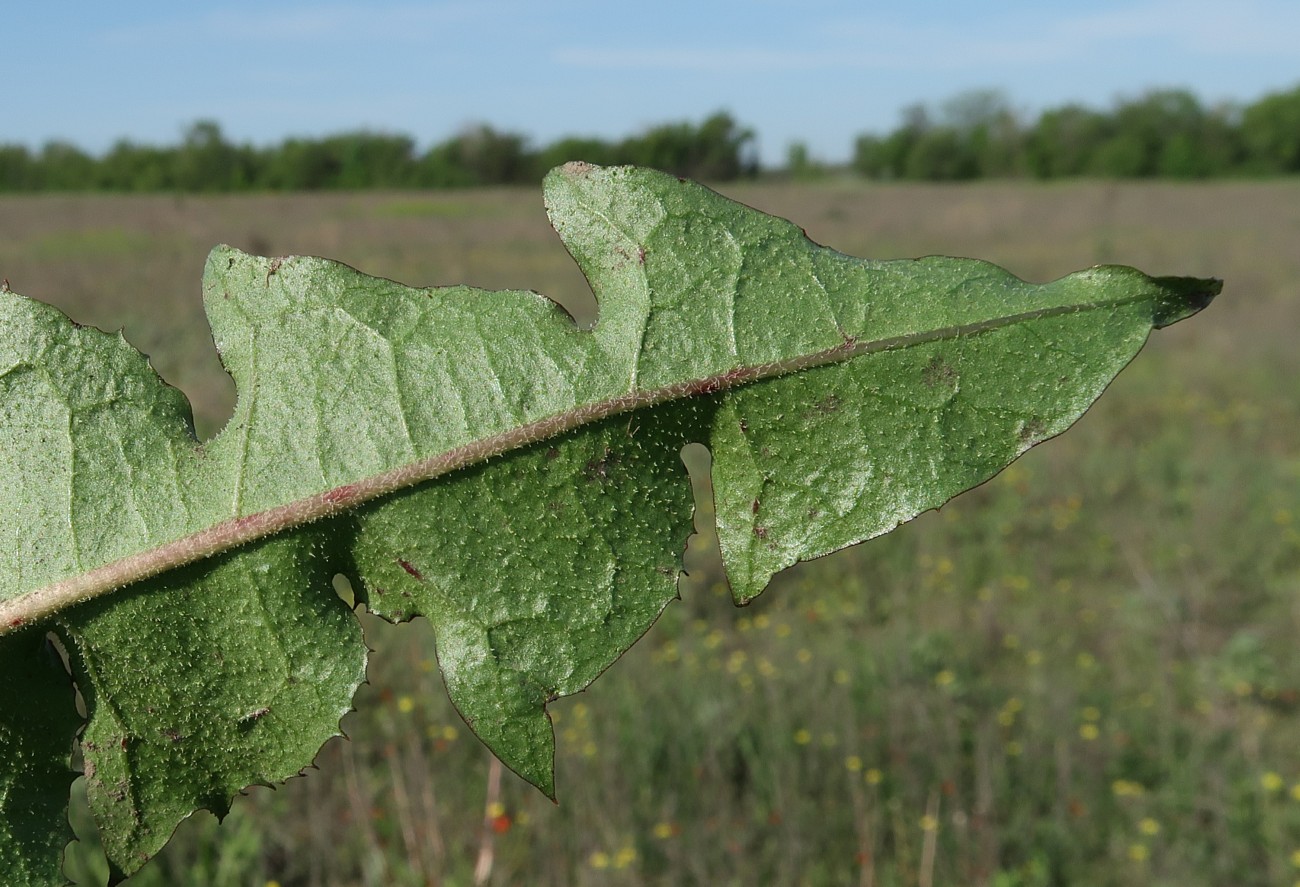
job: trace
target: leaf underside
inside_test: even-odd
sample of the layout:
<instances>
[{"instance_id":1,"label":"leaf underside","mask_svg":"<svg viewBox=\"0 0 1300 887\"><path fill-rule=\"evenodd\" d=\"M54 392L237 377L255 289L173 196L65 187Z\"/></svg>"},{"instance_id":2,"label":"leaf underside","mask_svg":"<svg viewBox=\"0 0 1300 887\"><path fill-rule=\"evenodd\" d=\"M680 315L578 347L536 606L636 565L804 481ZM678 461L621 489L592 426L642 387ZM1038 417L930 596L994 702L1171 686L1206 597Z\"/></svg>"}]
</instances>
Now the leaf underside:
<instances>
[{"instance_id":1,"label":"leaf underside","mask_svg":"<svg viewBox=\"0 0 1300 887\"><path fill-rule=\"evenodd\" d=\"M599 323L586 331L537 293L407 288L316 257L263 259L220 246L208 258L203 293L216 344L238 390L234 417L218 436L196 442L188 405L123 338L78 326L47 305L0 293L0 482L10 506L0 524L0 629L6 693L0 715L0 753L13 763L0 783L0 858L12 883L58 884L58 850L66 840L67 755L78 722L69 681L42 645L51 630L65 649L88 715L80 738L90 800L115 877L135 872L197 807L222 813L245 785L278 782L302 770L337 727L364 675L366 650L357 621L330 584L342 572L371 611L391 620L430 618L446 687L468 725L509 767L553 797L553 739L546 702L581 690L642 634L675 596L693 505L679 451L693 441L710 447L720 549L737 603L753 599L778 570L880 534L990 477L1027 449L1073 424L1156 328L1195 313L1219 291L1215 281L1147 277L1129 268L1097 267L1045 285L1030 285L987 263L963 259L861 261L810 243L798 228L656 171L568 164L546 177L547 212L599 298Z\"/></svg>"}]
</instances>

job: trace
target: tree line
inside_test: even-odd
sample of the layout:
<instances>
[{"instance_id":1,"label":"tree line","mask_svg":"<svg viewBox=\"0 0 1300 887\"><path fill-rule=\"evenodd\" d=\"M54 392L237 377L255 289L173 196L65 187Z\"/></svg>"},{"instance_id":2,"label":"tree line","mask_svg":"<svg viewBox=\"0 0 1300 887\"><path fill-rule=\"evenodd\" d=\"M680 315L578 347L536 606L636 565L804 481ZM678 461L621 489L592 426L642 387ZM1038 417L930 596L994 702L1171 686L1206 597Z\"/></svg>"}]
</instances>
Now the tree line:
<instances>
[{"instance_id":1,"label":"tree line","mask_svg":"<svg viewBox=\"0 0 1300 887\"><path fill-rule=\"evenodd\" d=\"M967 92L933 109L919 104L904 110L902 124L888 135L861 135L854 146L852 168L868 178L931 181L1021 177L1043 179L1074 177L1190 179L1245 175L1262 176L1300 173L1300 89L1270 94L1251 104L1206 107L1193 93L1183 90L1159 90L1116 103L1109 112L1072 104L1046 110L1031 122L1025 122L1002 93L994 91ZM816 172L804 153L805 173ZM791 150L791 161L799 160L797 145ZM791 162L792 171L799 173L799 164Z\"/></svg>"},{"instance_id":2,"label":"tree line","mask_svg":"<svg viewBox=\"0 0 1300 887\"><path fill-rule=\"evenodd\" d=\"M319 138L291 138L266 148L230 142L215 121L191 124L177 146L154 146L123 140L98 157L64 141L53 141L34 151L22 145L0 143L0 191L159 191L210 192L392 188L436 188L535 183L551 168L574 158L600 164L635 164L707 181L725 181L759 174L756 134L723 111L698 122L662 124L621 140L570 137L536 148L525 135L476 124L422 152L410 136L360 131ZM849 167L855 173L876 180L967 180L983 178L1196 178L1300 174L1300 87L1248 103L1207 106L1186 90L1159 90L1118 102L1107 112L1072 103L1047 110L1030 120L1000 92L988 90L965 93L933 107L917 104L904 110L900 126L885 135L867 133L856 138ZM790 146L783 174L809 179L830 171L798 141Z\"/></svg>"},{"instance_id":3,"label":"tree line","mask_svg":"<svg viewBox=\"0 0 1300 887\"><path fill-rule=\"evenodd\" d=\"M179 145L162 147L122 140L98 158L67 142L53 140L34 152L21 145L0 145L0 191L91 190L134 192L177 191L189 192L462 187L539 182L547 170L575 158L598 164L632 164L657 168L695 179L726 181L758 173L754 131L740 126L730 114L719 111L698 124L685 122L660 125L619 141L569 137L534 150L525 136L476 124L421 153L410 136L360 131L314 139L293 137L268 148L230 142L215 121L200 121L188 127Z\"/></svg>"}]
</instances>

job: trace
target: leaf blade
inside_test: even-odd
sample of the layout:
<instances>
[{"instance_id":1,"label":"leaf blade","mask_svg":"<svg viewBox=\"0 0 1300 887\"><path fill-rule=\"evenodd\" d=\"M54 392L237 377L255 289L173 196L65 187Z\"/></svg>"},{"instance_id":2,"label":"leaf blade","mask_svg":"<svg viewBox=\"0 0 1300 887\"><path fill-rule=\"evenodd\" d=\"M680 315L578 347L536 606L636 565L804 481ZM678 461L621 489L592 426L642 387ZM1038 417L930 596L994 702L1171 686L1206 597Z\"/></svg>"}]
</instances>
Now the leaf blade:
<instances>
[{"instance_id":1,"label":"leaf blade","mask_svg":"<svg viewBox=\"0 0 1300 887\"><path fill-rule=\"evenodd\" d=\"M232 798L250 784L272 785L304 770L324 742L339 734L339 724L365 674L366 650L357 621L339 597L321 594L331 579L330 557L303 557L304 552L328 550L328 527L319 525L261 542L232 556L197 564L141 584L124 597L97 600L62 617L59 627L89 714L82 738L88 801L103 834L104 848L116 878L131 874L163 847L179 822L196 809L208 809L222 818Z\"/></svg>"},{"instance_id":2,"label":"leaf blade","mask_svg":"<svg viewBox=\"0 0 1300 887\"><path fill-rule=\"evenodd\" d=\"M546 178L550 219L600 300L599 323L585 331L538 294L451 288L416 291L316 258L260 259L220 247L209 258L203 288L217 346L238 387L235 416L217 437L199 446L186 405L121 338L75 327L55 311L6 293L0 300L0 454L0 480L19 493L0 534L0 632L55 615L89 699L97 807L117 871L133 872L195 805L222 810L239 782L282 780L310 761L310 746L334 734L364 665L364 646L327 586L336 570L355 576L360 598L389 619L432 618L446 686L466 720L511 768L553 795L548 700L581 690L645 631L674 595L692 505L676 453L692 440L711 445L720 536L738 602L748 602L780 568L883 532L993 474L1029 446L1073 423L1155 328L1197 312L1217 291L1217 282L1150 278L1130 269L1096 268L1038 287L976 260L866 261L811 244L798 228L657 172L571 165ZM126 647L171 649L154 671L178 667L214 684L232 637L257 634L247 608L284 587L293 591L270 638L259 643L323 651L337 677L309 707L310 734L282 739L283 756L240 744L279 723L265 697L266 675L165 699L114 677L150 672ZM241 748L248 761L192 756L199 775L178 790L160 790L160 775L188 760L181 728L198 720L211 728L199 748ZM239 615L208 631L203 594L235 607ZM151 786L115 804L122 779ZM195 653L176 651L176 637L194 637ZM313 635L325 623L341 626L327 641ZM229 566L238 579L208 580Z\"/></svg>"}]
</instances>

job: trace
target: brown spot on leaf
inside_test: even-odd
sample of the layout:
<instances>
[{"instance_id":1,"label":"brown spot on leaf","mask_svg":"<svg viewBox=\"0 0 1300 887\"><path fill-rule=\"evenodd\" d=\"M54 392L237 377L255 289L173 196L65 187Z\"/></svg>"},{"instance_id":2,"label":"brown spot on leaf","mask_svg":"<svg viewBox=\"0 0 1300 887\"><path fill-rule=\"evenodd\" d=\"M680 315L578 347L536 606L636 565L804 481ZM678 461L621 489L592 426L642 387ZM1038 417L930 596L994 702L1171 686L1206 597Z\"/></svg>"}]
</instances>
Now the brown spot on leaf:
<instances>
[{"instance_id":1,"label":"brown spot on leaf","mask_svg":"<svg viewBox=\"0 0 1300 887\"><path fill-rule=\"evenodd\" d=\"M940 356L935 354L922 371L922 380L927 387L934 388L942 385L953 388L958 377L957 371Z\"/></svg>"},{"instance_id":2,"label":"brown spot on leaf","mask_svg":"<svg viewBox=\"0 0 1300 887\"><path fill-rule=\"evenodd\" d=\"M608 478L610 470L619 462L619 455L606 447L603 454L600 458L590 460L585 464L583 472L585 479L590 482L602 481Z\"/></svg>"},{"instance_id":3,"label":"brown spot on leaf","mask_svg":"<svg viewBox=\"0 0 1300 887\"><path fill-rule=\"evenodd\" d=\"M1018 438L1021 443L1036 443L1041 441L1046 433L1046 426L1042 419L1035 417L1025 423L1018 433Z\"/></svg>"},{"instance_id":4,"label":"brown spot on leaf","mask_svg":"<svg viewBox=\"0 0 1300 887\"><path fill-rule=\"evenodd\" d=\"M423 581L424 578L421 572L409 562L404 559L399 559L398 562L403 569L410 575L416 579Z\"/></svg>"},{"instance_id":5,"label":"brown spot on leaf","mask_svg":"<svg viewBox=\"0 0 1300 887\"><path fill-rule=\"evenodd\" d=\"M634 252L622 246L615 246L614 253L619 257L613 264L614 270L621 270L634 260L638 266L644 266L646 253L645 248L638 245Z\"/></svg>"},{"instance_id":6,"label":"brown spot on leaf","mask_svg":"<svg viewBox=\"0 0 1300 887\"><path fill-rule=\"evenodd\" d=\"M832 393L827 395L816 402L811 409L804 413L804 418L811 418L817 415L829 415L839 411L843 405L843 400L837 395Z\"/></svg>"}]
</instances>

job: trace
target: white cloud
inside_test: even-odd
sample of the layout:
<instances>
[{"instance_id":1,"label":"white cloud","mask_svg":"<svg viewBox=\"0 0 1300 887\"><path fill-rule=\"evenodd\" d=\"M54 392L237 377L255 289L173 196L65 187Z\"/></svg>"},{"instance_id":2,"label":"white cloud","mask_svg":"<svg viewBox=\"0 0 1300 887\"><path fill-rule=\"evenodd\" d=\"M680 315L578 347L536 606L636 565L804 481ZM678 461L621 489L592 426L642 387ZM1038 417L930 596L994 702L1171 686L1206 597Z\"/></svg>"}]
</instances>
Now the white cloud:
<instances>
[{"instance_id":1,"label":"white cloud","mask_svg":"<svg viewBox=\"0 0 1300 887\"><path fill-rule=\"evenodd\" d=\"M762 48L660 48L626 49L567 47L551 52L552 60L562 65L598 69L645 69L683 71L805 70L840 66L846 63L863 64L863 59L832 58L824 54Z\"/></svg>"},{"instance_id":2,"label":"white cloud","mask_svg":"<svg viewBox=\"0 0 1300 887\"><path fill-rule=\"evenodd\" d=\"M1118 47L1131 51L1138 40L1148 42L1153 52L1174 49L1203 55L1248 55L1284 54L1300 60L1300 4L1281 3L1276 0L1238 0L1233 5L1203 0L1147 0L1118 8L1054 18L1043 12L1013 12L999 18L990 17L980 26L955 29L941 22L904 29L877 22L877 33L892 41L939 50L953 66L970 66L994 61L1035 62L1080 58Z\"/></svg>"},{"instance_id":3,"label":"white cloud","mask_svg":"<svg viewBox=\"0 0 1300 887\"><path fill-rule=\"evenodd\" d=\"M1300 4L1288 5L1275 0L1238 0L1234 5L1197 0L1149 0L1115 9L1057 17L1041 10L1013 10L975 24L953 24L939 18L916 25L890 15L828 19L810 25L811 39L781 34L780 43L701 47L623 45L618 47L571 45L551 51L552 61L565 66L605 70L717 71L884 70L936 72L1050 64L1078 60L1115 51L1134 52L1144 40L1154 52L1181 51L1189 56L1286 55L1300 59Z\"/></svg>"},{"instance_id":4,"label":"white cloud","mask_svg":"<svg viewBox=\"0 0 1300 887\"><path fill-rule=\"evenodd\" d=\"M1183 49L1216 55L1237 54L1284 54L1300 58L1300 5L1269 0L1239 0L1231 4L1201 0L1151 0L1129 8L1072 17L1060 23L1058 31L1091 42L1104 42L1119 39L1143 39L1171 44Z\"/></svg>"}]
</instances>

